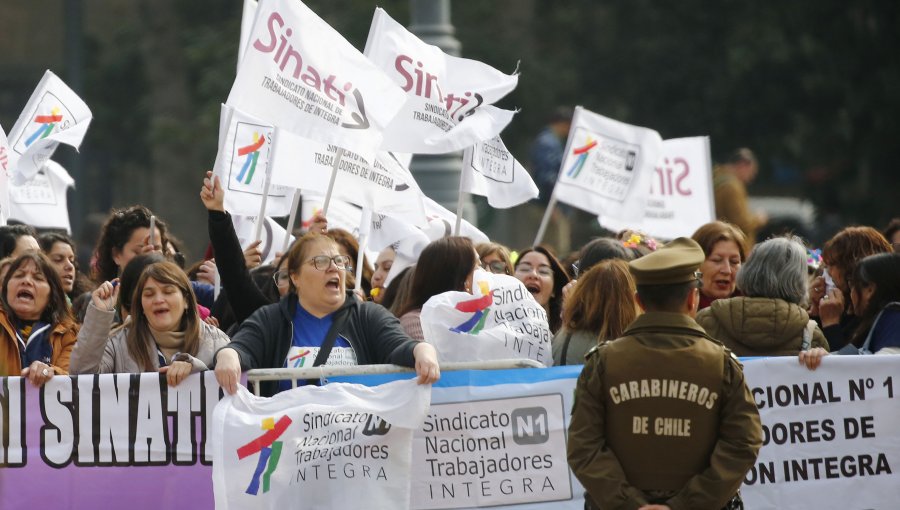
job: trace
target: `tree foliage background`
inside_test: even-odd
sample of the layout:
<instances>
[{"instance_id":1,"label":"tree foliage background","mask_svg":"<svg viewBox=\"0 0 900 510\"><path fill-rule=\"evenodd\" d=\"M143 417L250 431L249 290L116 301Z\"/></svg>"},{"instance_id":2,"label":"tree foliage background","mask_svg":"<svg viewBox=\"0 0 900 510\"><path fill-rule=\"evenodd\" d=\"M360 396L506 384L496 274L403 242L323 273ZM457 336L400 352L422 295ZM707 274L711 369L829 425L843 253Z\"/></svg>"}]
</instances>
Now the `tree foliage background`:
<instances>
[{"instance_id":1,"label":"tree foliage background","mask_svg":"<svg viewBox=\"0 0 900 510\"><path fill-rule=\"evenodd\" d=\"M500 106L522 109L505 133L503 139L524 164L529 144L555 105L579 105L621 121L655 128L666 138L709 134L715 157L741 146L752 147L761 160L761 174L751 191L812 199L820 211L821 239L842 224L857 222L881 226L899 213L896 197L900 188L895 166L900 159L900 3L858 0L734 1L586 1L494 0L490 2L453 1L452 18L464 56L481 60L509 73L520 62L520 85ZM129 3L95 0L83 3L83 95L96 116L80 155L62 154L65 161L80 160L75 224L91 243L89 213L103 216L110 207L144 202L173 224L175 233L185 239L193 257L200 257L205 242L205 213L197 197L203 170L211 166L215 157L219 110L234 79L241 7L241 0L138 0ZM0 77L0 123L9 130L45 67L65 78L72 63L63 58L66 43L52 39L57 46L37 55L0 55L0 68L15 72ZM376 3L348 0L309 0L306 4L362 50ZM0 45L19 49L18 38L34 37L28 28L54 21L64 26L57 2L38 1L0 8ZM397 20L408 25L410 8L408 0L387 0L379 3Z\"/></svg>"}]
</instances>

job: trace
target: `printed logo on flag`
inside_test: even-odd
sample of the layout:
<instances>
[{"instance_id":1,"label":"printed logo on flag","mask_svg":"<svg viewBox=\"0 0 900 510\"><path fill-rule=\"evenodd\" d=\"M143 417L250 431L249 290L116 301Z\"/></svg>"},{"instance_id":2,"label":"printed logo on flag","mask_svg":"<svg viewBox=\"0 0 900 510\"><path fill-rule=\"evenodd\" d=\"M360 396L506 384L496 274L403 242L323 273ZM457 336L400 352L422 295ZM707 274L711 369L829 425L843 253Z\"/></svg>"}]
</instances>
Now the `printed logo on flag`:
<instances>
[{"instance_id":1,"label":"printed logo on flag","mask_svg":"<svg viewBox=\"0 0 900 510\"><path fill-rule=\"evenodd\" d=\"M483 295L471 300L464 301L456 304L455 308L460 311L466 313L472 313L473 315L461 324L450 328L450 331L458 333L466 333L472 335L477 335L483 328L490 310L490 306L493 302L493 290L489 289L487 282L483 281L477 282L481 290Z\"/></svg>"},{"instance_id":2,"label":"printed logo on flag","mask_svg":"<svg viewBox=\"0 0 900 510\"><path fill-rule=\"evenodd\" d=\"M286 414L276 422L273 417L263 419L261 428L266 432L236 450L239 459L243 459L256 453L260 454L256 467L253 473L249 484L245 492L251 495L258 495L261 481L263 493L269 492L271 477L276 469L281 453L283 443L277 440L293 422Z\"/></svg>"},{"instance_id":3,"label":"printed logo on flag","mask_svg":"<svg viewBox=\"0 0 900 510\"><path fill-rule=\"evenodd\" d=\"M472 159L472 169L487 178L494 181L508 184L514 182L515 160L499 138L499 136L485 141L475 146L478 151Z\"/></svg>"},{"instance_id":4,"label":"printed logo on flag","mask_svg":"<svg viewBox=\"0 0 900 510\"><path fill-rule=\"evenodd\" d=\"M578 126L575 130L572 140L570 151L565 161L572 162L568 168L560 177L560 181L580 187L604 197L621 202L625 200L634 178L634 170L638 165L641 146L606 136L602 137Z\"/></svg>"},{"instance_id":5,"label":"printed logo on flag","mask_svg":"<svg viewBox=\"0 0 900 510\"><path fill-rule=\"evenodd\" d=\"M269 160L269 151L271 144L271 127L244 122L237 122L235 130L234 150L228 172L228 190L247 192L260 195L263 193L265 176ZM270 190L269 196L284 196L275 194L275 185Z\"/></svg>"},{"instance_id":6,"label":"printed logo on flag","mask_svg":"<svg viewBox=\"0 0 900 510\"><path fill-rule=\"evenodd\" d=\"M45 92L35 111L30 115L31 121L15 142L13 149L18 153L22 153L35 142L50 135L55 131L62 131L70 127L75 117L53 93Z\"/></svg>"}]
</instances>

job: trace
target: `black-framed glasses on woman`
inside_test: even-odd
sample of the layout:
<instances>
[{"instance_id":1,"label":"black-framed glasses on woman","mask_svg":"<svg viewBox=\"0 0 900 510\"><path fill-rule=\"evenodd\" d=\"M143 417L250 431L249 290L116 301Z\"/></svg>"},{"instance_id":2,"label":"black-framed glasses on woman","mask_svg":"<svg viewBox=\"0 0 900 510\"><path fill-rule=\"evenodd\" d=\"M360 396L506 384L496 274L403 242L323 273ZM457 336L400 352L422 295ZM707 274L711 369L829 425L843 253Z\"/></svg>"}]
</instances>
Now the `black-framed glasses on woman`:
<instances>
[{"instance_id":1,"label":"black-framed glasses on woman","mask_svg":"<svg viewBox=\"0 0 900 510\"><path fill-rule=\"evenodd\" d=\"M481 262L481 268L485 270L495 274L507 274L507 268L506 264L502 261L498 261L486 262Z\"/></svg>"},{"instance_id":2,"label":"black-framed glasses on woman","mask_svg":"<svg viewBox=\"0 0 900 510\"><path fill-rule=\"evenodd\" d=\"M350 264L350 257L343 255L338 255L331 257L324 255L319 255L311 258L307 261L312 263L317 270L322 271L326 271L332 262L335 264L336 268L340 270L351 269Z\"/></svg>"}]
</instances>

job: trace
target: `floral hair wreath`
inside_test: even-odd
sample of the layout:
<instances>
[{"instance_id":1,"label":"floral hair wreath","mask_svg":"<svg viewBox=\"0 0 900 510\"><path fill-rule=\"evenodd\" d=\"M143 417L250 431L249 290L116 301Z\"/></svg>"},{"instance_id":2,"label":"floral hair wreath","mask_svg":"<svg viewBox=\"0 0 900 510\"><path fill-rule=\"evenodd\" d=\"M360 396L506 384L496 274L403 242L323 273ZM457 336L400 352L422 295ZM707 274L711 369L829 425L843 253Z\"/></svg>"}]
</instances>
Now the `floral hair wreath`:
<instances>
[{"instance_id":1,"label":"floral hair wreath","mask_svg":"<svg viewBox=\"0 0 900 510\"><path fill-rule=\"evenodd\" d=\"M632 233L628 239L622 241L623 246L627 248L638 248L642 244L654 252L658 247L655 239L645 234L637 233Z\"/></svg>"}]
</instances>

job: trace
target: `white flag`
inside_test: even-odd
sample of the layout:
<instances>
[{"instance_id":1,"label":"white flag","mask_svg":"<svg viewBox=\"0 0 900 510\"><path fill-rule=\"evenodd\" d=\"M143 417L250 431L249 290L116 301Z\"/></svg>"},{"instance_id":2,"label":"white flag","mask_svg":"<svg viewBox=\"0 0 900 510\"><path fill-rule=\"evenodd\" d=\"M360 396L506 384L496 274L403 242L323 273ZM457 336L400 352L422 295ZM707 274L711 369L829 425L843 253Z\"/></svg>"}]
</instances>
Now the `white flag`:
<instances>
[{"instance_id":1,"label":"white flag","mask_svg":"<svg viewBox=\"0 0 900 510\"><path fill-rule=\"evenodd\" d=\"M52 155L61 142L78 149L89 126L92 119L92 113L82 99L51 71L47 70L26 104L16 123L10 132L9 138L12 145L12 153L13 173L10 178L16 183L21 183L31 179Z\"/></svg>"},{"instance_id":2,"label":"white flag","mask_svg":"<svg viewBox=\"0 0 900 510\"><path fill-rule=\"evenodd\" d=\"M372 158L350 151L343 150L331 198L337 198L381 213L403 218L407 221L423 227L427 224L423 201L423 193L407 168L388 152L379 150L372 165ZM272 160L274 164L272 180L279 184L325 195L331 178L338 147L309 140L280 129L275 129L277 140Z\"/></svg>"},{"instance_id":3,"label":"white flag","mask_svg":"<svg viewBox=\"0 0 900 510\"><path fill-rule=\"evenodd\" d=\"M649 194L645 196L646 208L642 219L624 220L601 215L599 219L602 226L614 231L628 229L639 230L655 237L670 239L681 236L690 236L698 227L716 219L712 189L712 170L708 137L689 137L663 141L661 154L648 188Z\"/></svg>"},{"instance_id":4,"label":"white flag","mask_svg":"<svg viewBox=\"0 0 900 510\"><path fill-rule=\"evenodd\" d=\"M477 270L474 277L473 293L450 291L432 297L424 305L421 312L421 321L426 342L433 344L438 352L439 361L465 361L525 358L535 360L547 366L552 366L551 335L545 310L537 302L521 281L512 276Z\"/></svg>"},{"instance_id":5,"label":"white flag","mask_svg":"<svg viewBox=\"0 0 900 510\"><path fill-rule=\"evenodd\" d=\"M366 45L365 54L406 92L406 104L385 130L383 148L392 151L431 154L451 152L469 147L477 142L497 136L512 119L515 113L490 106L517 87L518 75L507 75L482 62L447 55L440 48L425 43L394 20L382 8L376 8Z\"/></svg>"},{"instance_id":6,"label":"white flag","mask_svg":"<svg viewBox=\"0 0 900 510\"><path fill-rule=\"evenodd\" d=\"M64 229L71 234L70 221L67 206L67 191L70 187L74 188L75 181L62 166L52 160L47 160L41 169L36 173L32 179L20 185L10 184L9 190L10 198L10 211L9 218L14 219L35 227L44 228Z\"/></svg>"},{"instance_id":7,"label":"white flag","mask_svg":"<svg viewBox=\"0 0 900 510\"><path fill-rule=\"evenodd\" d=\"M662 142L660 135L651 129L629 125L589 111L579 106L575 112L568 139L565 154L554 193L558 201L563 202L599 215L625 220L643 217L645 204L644 198L659 155Z\"/></svg>"},{"instance_id":8,"label":"white flag","mask_svg":"<svg viewBox=\"0 0 900 510\"><path fill-rule=\"evenodd\" d=\"M256 14L258 10L258 0L244 0L243 4L240 34L240 38L238 50L238 70L243 56L249 45L251 33L256 18Z\"/></svg>"},{"instance_id":9,"label":"white flag","mask_svg":"<svg viewBox=\"0 0 900 510\"><path fill-rule=\"evenodd\" d=\"M424 200L427 215L428 217L429 225L425 232L429 239L434 240L446 236L453 235L453 227L456 221L456 214L448 210L430 198L425 195ZM462 220L461 225L460 236L469 238L476 244L490 241L489 237L482 232L468 221Z\"/></svg>"},{"instance_id":10,"label":"white flag","mask_svg":"<svg viewBox=\"0 0 900 510\"><path fill-rule=\"evenodd\" d=\"M299 0L269 0L259 6L248 46L244 54L227 103L268 123L320 142L331 143L365 154L372 152L381 145L383 130L405 101L403 91L338 33Z\"/></svg>"},{"instance_id":11,"label":"white flag","mask_svg":"<svg viewBox=\"0 0 900 510\"><path fill-rule=\"evenodd\" d=\"M265 189L265 178L272 165L270 159L272 139L275 128L237 109L226 107L222 109L224 118L219 124L225 128L224 135L220 134L221 143L214 167L214 173L219 176L225 192L224 203L225 207L231 214L244 215L259 215L261 202ZM266 205L266 216L287 216L290 212L292 202L293 190L283 186L270 185Z\"/></svg>"},{"instance_id":12,"label":"white flag","mask_svg":"<svg viewBox=\"0 0 900 510\"><path fill-rule=\"evenodd\" d=\"M0 225L6 225L9 215L10 206L9 189L9 174L11 170L11 149L9 145L8 140L2 126L0 126Z\"/></svg>"},{"instance_id":13,"label":"white flag","mask_svg":"<svg viewBox=\"0 0 900 510\"><path fill-rule=\"evenodd\" d=\"M282 247L286 232L284 228L271 218L265 216L265 220L260 231L260 240L262 241L259 247L262 254L262 259L261 264L271 263L274 259L276 251L280 251ZM254 236L256 232L257 216L251 216L231 215L236 234L243 250L245 249L256 240ZM292 243L294 239L293 236L290 237Z\"/></svg>"},{"instance_id":14,"label":"white flag","mask_svg":"<svg viewBox=\"0 0 900 510\"><path fill-rule=\"evenodd\" d=\"M430 403L430 385L417 385L414 380L401 380L370 388L356 384L333 383L323 387L309 385L279 393L271 398L254 397L242 385L233 396L226 396L215 408L212 419L213 481L216 508L226 510L230 508L278 509L285 508L337 509L362 507L379 510L409 509L410 505L411 462L413 431L421 426Z\"/></svg>"},{"instance_id":15,"label":"white flag","mask_svg":"<svg viewBox=\"0 0 900 510\"><path fill-rule=\"evenodd\" d=\"M512 155L498 136L486 141L478 143L464 152L460 191L487 197L489 204L495 208L510 208L538 197L539 191L530 175L525 169Z\"/></svg>"}]
</instances>

